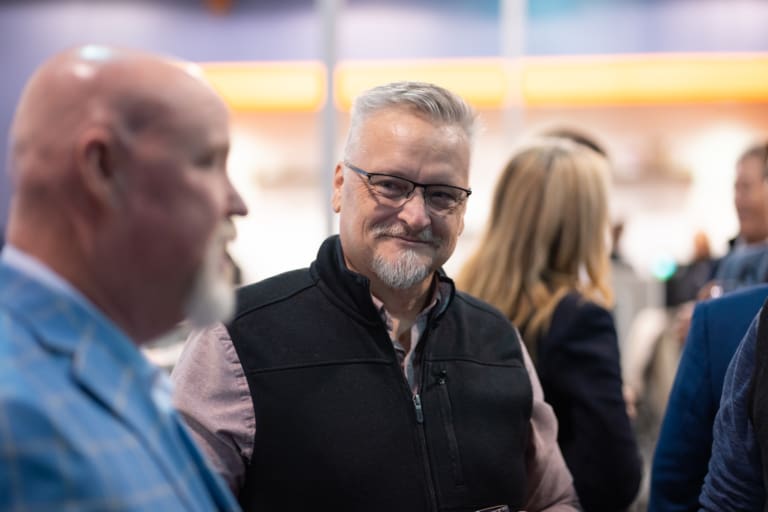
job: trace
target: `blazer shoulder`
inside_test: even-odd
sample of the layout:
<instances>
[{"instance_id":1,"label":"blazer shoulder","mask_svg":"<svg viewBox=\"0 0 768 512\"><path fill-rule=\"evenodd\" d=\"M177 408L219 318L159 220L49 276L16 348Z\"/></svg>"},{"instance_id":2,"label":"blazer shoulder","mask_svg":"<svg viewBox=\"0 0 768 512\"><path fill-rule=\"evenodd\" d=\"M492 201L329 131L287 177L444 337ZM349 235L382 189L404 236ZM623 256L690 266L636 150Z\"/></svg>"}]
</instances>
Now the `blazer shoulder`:
<instances>
[{"instance_id":1,"label":"blazer shoulder","mask_svg":"<svg viewBox=\"0 0 768 512\"><path fill-rule=\"evenodd\" d=\"M701 302L695 306L691 324L698 323L702 326L714 341L721 343L720 337L736 338L738 342L746 331L748 326L768 297L768 285L759 285L742 289L717 298Z\"/></svg>"},{"instance_id":2,"label":"blazer shoulder","mask_svg":"<svg viewBox=\"0 0 768 512\"><path fill-rule=\"evenodd\" d=\"M546 350L565 344L569 345L573 343L587 341L596 342L600 340L605 340L617 345L615 326L611 312L604 307L583 297L577 293L571 293L562 298L554 310L548 329L539 342L540 350Z\"/></svg>"},{"instance_id":3,"label":"blazer shoulder","mask_svg":"<svg viewBox=\"0 0 768 512\"><path fill-rule=\"evenodd\" d=\"M0 307L0 380L0 402L4 408L6 404L43 404L45 397L45 390L49 388L51 393L63 391L61 387L65 382L69 382L67 378L71 357L68 352L52 350L42 341L40 333L36 333L28 320Z\"/></svg>"},{"instance_id":4,"label":"blazer shoulder","mask_svg":"<svg viewBox=\"0 0 768 512\"><path fill-rule=\"evenodd\" d=\"M584 324L588 325L595 324L600 325L606 323L613 326L613 320L610 311L606 308L594 302L589 300L577 293L570 293L563 297L555 308L552 317L552 326L572 327L576 324Z\"/></svg>"},{"instance_id":5,"label":"blazer shoulder","mask_svg":"<svg viewBox=\"0 0 768 512\"><path fill-rule=\"evenodd\" d=\"M745 305L758 305L758 307L763 304L768 296L768 284L761 284L743 288L724 295L720 297L701 302L697 307L708 308L714 311L736 310Z\"/></svg>"}]
</instances>

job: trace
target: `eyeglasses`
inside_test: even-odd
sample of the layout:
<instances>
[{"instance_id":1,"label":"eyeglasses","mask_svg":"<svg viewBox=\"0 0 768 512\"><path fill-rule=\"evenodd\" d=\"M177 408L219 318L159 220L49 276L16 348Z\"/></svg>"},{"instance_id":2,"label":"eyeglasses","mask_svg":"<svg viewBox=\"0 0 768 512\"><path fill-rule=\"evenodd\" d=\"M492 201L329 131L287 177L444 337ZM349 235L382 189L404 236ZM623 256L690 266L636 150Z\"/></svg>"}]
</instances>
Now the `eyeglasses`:
<instances>
[{"instance_id":1,"label":"eyeglasses","mask_svg":"<svg viewBox=\"0 0 768 512\"><path fill-rule=\"evenodd\" d=\"M343 162L345 166L359 175L366 178L369 185L374 192L389 205L396 208L400 207L410 198L417 187L423 188L425 203L433 212L440 214L449 213L459 207L473 191L458 186L437 184L422 184L402 177L379 173L370 173L347 162Z\"/></svg>"}]
</instances>

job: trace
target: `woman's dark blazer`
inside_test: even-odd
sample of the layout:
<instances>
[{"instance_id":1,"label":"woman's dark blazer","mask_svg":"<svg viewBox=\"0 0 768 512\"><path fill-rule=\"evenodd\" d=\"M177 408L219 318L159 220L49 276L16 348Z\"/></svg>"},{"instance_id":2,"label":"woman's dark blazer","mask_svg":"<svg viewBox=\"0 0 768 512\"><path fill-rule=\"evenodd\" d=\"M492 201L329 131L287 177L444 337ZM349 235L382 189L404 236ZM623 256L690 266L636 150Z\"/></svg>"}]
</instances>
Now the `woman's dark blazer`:
<instances>
[{"instance_id":1,"label":"woman's dark blazer","mask_svg":"<svg viewBox=\"0 0 768 512\"><path fill-rule=\"evenodd\" d=\"M575 487L585 511L618 511L626 509L635 498L642 478L642 466L633 430L628 417L622 391L619 349L613 319L609 311L573 293L564 297L556 307L548 331L538 340L536 365L547 402L551 404L559 422L558 441L566 462L573 476Z\"/></svg>"}]
</instances>

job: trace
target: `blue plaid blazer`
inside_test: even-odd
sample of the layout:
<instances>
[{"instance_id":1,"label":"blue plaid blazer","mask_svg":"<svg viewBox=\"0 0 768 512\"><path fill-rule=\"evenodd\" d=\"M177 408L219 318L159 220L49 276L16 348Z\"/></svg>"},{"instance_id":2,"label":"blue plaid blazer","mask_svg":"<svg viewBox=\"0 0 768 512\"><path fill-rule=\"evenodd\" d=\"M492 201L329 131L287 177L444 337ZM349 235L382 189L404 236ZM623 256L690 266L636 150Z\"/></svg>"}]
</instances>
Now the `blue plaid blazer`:
<instances>
[{"instance_id":1,"label":"blue plaid blazer","mask_svg":"<svg viewBox=\"0 0 768 512\"><path fill-rule=\"evenodd\" d=\"M158 385L159 371L146 361L131 341L103 316L68 297L46 287L0 262L0 510L39 511L199 511L240 510L220 478L208 466Z\"/></svg>"}]
</instances>

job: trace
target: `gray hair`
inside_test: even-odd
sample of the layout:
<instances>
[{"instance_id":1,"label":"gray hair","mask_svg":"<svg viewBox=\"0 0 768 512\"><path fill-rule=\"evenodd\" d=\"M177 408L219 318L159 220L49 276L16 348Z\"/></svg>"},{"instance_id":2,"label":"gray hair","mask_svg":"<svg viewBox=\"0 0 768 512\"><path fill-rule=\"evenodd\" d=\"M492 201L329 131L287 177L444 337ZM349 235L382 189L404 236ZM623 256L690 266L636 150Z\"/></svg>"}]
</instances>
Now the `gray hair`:
<instances>
[{"instance_id":1,"label":"gray hair","mask_svg":"<svg viewBox=\"0 0 768 512\"><path fill-rule=\"evenodd\" d=\"M369 115L381 110L391 108L404 108L414 113L425 117L436 124L457 125L466 135L470 142L475 132L477 115L473 108L463 99L456 94L442 87L430 83L407 81L401 81L375 87L364 92L355 99L351 112L350 127L345 147L345 155L359 138L360 128Z\"/></svg>"}]
</instances>

